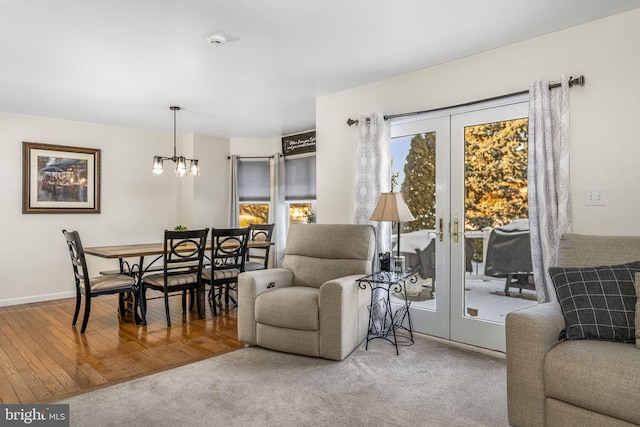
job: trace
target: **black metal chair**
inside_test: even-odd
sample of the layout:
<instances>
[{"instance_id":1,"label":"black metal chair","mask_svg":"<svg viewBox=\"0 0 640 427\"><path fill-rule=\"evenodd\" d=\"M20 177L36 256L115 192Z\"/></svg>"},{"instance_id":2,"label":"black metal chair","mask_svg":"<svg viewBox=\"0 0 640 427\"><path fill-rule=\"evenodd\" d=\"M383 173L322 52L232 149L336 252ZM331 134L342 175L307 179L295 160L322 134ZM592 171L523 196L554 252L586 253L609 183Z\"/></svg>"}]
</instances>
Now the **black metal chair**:
<instances>
[{"instance_id":1,"label":"black metal chair","mask_svg":"<svg viewBox=\"0 0 640 427\"><path fill-rule=\"evenodd\" d=\"M209 297L212 302L213 315L217 315L217 311L215 299L216 295L215 290L218 289L217 297L220 301L222 294L222 286L224 285L225 303L228 305L230 299L229 294L230 289L237 289L230 286L237 283L239 274L244 271L246 254L249 237L249 228L216 229L214 227L212 234L210 266L204 269L202 277L204 282L210 284ZM236 300L231 298L235 304Z\"/></svg>"},{"instance_id":2,"label":"black metal chair","mask_svg":"<svg viewBox=\"0 0 640 427\"><path fill-rule=\"evenodd\" d=\"M244 271L251 271L264 269L268 268L270 246L263 248L247 248L247 252ZM275 224L249 224L249 237L251 241L271 242L272 237Z\"/></svg>"},{"instance_id":3,"label":"black metal chair","mask_svg":"<svg viewBox=\"0 0 640 427\"><path fill-rule=\"evenodd\" d=\"M144 308L140 302L140 290L135 278L124 274L113 274L94 277L90 277L88 271L84 251L78 231L72 231L62 230L64 236L67 244L73 268L76 290L76 305L72 325L76 326L81 304L81 296L85 295L85 303L84 314L81 329L81 333L85 333L90 313L92 298L102 295L111 294L118 294L119 300L118 306L119 314L124 317L125 315L125 297L128 292L134 295L134 303L133 310L136 323L145 323L145 313ZM137 308L139 305L141 309L140 319L137 314Z\"/></svg>"},{"instance_id":4,"label":"black metal chair","mask_svg":"<svg viewBox=\"0 0 640 427\"><path fill-rule=\"evenodd\" d=\"M418 270L422 279L431 278L432 280L430 293L432 298L436 290L436 239L435 237L430 240L430 242L424 250L416 249L417 259L417 264L409 266L410 270ZM469 239L465 237L465 271L472 272L472 267L473 245Z\"/></svg>"},{"instance_id":5,"label":"black metal chair","mask_svg":"<svg viewBox=\"0 0 640 427\"><path fill-rule=\"evenodd\" d=\"M167 326L171 326L169 303L169 295L182 290L182 305L183 313L187 312L186 303L187 291L190 291L191 302L190 309L193 304L193 298L195 293L198 309L198 314L200 319L204 318L204 304L202 297L204 286L202 281L203 263L206 247L206 242L209 228L199 230L177 231L164 230L163 272L142 277L141 291L142 299L141 305L146 308L147 303L146 290L150 289L162 292L164 297Z\"/></svg>"}]
</instances>

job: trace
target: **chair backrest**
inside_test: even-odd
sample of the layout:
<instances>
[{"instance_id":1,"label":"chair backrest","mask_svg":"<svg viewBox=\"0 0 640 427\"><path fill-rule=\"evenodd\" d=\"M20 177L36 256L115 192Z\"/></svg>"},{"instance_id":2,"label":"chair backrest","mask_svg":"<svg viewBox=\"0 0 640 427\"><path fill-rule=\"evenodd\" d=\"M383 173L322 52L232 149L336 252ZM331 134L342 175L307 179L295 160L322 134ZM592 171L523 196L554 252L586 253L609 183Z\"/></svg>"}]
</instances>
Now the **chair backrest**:
<instances>
[{"instance_id":1,"label":"chair backrest","mask_svg":"<svg viewBox=\"0 0 640 427\"><path fill-rule=\"evenodd\" d=\"M201 277L208 233L210 229L206 228L201 230L197 230L175 231L165 230L164 235L164 243L163 266L166 285L167 279L170 275L184 274L184 269L187 268L197 272L198 276L197 280L200 281Z\"/></svg>"},{"instance_id":2,"label":"chair backrest","mask_svg":"<svg viewBox=\"0 0 640 427\"><path fill-rule=\"evenodd\" d=\"M86 262L83 248L79 234L77 231L72 231L62 230L64 236L66 241L72 264L76 286L86 288L86 292L90 292L90 282L88 274L88 270Z\"/></svg>"},{"instance_id":3,"label":"chair backrest","mask_svg":"<svg viewBox=\"0 0 640 427\"><path fill-rule=\"evenodd\" d=\"M375 235L374 228L370 225L340 224L292 224L289 229L283 264L283 268L291 270L294 274L294 285L314 287L318 288L326 281L350 275L371 273L373 259L375 251Z\"/></svg>"},{"instance_id":4,"label":"chair backrest","mask_svg":"<svg viewBox=\"0 0 640 427\"><path fill-rule=\"evenodd\" d=\"M247 245L249 238L249 228L231 228L227 229L213 228L212 233L211 258L212 270L238 269L240 272L244 271L244 266L246 257Z\"/></svg>"},{"instance_id":5,"label":"chair backrest","mask_svg":"<svg viewBox=\"0 0 640 427\"><path fill-rule=\"evenodd\" d=\"M622 264L640 260L640 236L613 236L593 235L575 234L569 233L562 236L559 243L558 261L557 265L563 267L590 267Z\"/></svg>"},{"instance_id":6,"label":"chair backrest","mask_svg":"<svg viewBox=\"0 0 640 427\"><path fill-rule=\"evenodd\" d=\"M249 237L251 241L271 242L275 224L252 224L249 225ZM268 266L270 246L265 248L248 248L246 260L256 262L263 263L265 270Z\"/></svg>"}]
</instances>

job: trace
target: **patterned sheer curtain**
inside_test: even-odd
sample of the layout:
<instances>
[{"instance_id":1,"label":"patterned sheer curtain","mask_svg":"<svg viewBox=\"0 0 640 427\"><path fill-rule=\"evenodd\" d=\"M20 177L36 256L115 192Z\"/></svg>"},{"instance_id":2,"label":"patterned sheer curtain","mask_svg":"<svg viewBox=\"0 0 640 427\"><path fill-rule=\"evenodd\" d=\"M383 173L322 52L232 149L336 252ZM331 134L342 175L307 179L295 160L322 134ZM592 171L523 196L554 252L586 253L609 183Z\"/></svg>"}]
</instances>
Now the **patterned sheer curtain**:
<instances>
[{"instance_id":1,"label":"patterned sheer curtain","mask_svg":"<svg viewBox=\"0 0 640 427\"><path fill-rule=\"evenodd\" d=\"M530 89L528 174L530 231L533 269L538 302L541 303L558 300L548 273L548 268L556 264L559 239L565 233L572 231L572 223L569 158L569 86L567 77L562 76L561 87L549 90L549 82L543 80L532 83Z\"/></svg>"},{"instance_id":2,"label":"patterned sheer curtain","mask_svg":"<svg viewBox=\"0 0 640 427\"><path fill-rule=\"evenodd\" d=\"M229 186L230 184L229 193L229 217L228 222L230 228L237 228L239 225L239 204L238 181L238 155L232 155L231 157Z\"/></svg>"},{"instance_id":3,"label":"patterned sheer curtain","mask_svg":"<svg viewBox=\"0 0 640 427\"><path fill-rule=\"evenodd\" d=\"M358 122L358 135L356 159L357 159L354 192L354 206L353 223L358 224L372 224L376 230L376 253L391 251L391 222L371 222L369 219L377 204L381 192L389 192L391 184L390 167L391 160L390 149L390 128L382 113L375 113L368 116L360 116Z\"/></svg>"},{"instance_id":4,"label":"patterned sheer curtain","mask_svg":"<svg viewBox=\"0 0 640 427\"><path fill-rule=\"evenodd\" d=\"M285 201L285 176L284 159L281 153L275 153L270 161L271 165L270 169L271 173L271 186L270 191L271 203L271 207L269 211L269 223L275 224L272 240L276 245L270 250L276 257L269 257L275 261L275 267L281 266L284 255L287 233L286 225L288 213Z\"/></svg>"}]
</instances>

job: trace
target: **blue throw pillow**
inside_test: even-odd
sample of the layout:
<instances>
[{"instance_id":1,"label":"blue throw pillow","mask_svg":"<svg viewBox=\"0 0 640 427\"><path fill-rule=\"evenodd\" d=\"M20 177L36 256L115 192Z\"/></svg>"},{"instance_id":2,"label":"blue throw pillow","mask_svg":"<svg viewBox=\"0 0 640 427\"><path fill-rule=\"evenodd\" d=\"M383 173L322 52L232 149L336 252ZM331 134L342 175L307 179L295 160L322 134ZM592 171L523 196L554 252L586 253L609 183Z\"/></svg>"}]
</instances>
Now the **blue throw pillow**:
<instances>
[{"instance_id":1,"label":"blue throw pillow","mask_svg":"<svg viewBox=\"0 0 640 427\"><path fill-rule=\"evenodd\" d=\"M640 261L619 265L584 268L560 267L550 267L549 271L566 323L566 335L568 339L592 339L610 341L635 342L635 310L636 296L634 286L634 276L636 272L640 272Z\"/></svg>"}]
</instances>

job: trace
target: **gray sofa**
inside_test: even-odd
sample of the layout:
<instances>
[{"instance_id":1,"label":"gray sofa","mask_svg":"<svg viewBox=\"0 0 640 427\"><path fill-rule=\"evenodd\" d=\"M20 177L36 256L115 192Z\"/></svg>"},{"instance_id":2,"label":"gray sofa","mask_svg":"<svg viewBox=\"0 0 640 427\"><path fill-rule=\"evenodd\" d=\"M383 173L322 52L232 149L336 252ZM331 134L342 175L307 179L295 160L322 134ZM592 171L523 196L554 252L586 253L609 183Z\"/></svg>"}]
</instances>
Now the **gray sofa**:
<instances>
[{"instance_id":1,"label":"gray sofa","mask_svg":"<svg viewBox=\"0 0 640 427\"><path fill-rule=\"evenodd\" d=\"M508 314L506 320L507 387L509 423L514 426L617 426L640 425L640 349L633 343L612 342L591 340L559 340L559 334L566 327L560 305L555 302L530 307ZM640 237L594 236L589 235L567 234L561 240L558 266L569 267L588 267L619 264L640 260Z\"/></svg>"},{"instance_id":2,"label":"gray sofa","mask_svg":"<svg viewBox=\"0 0 640 427\"><path fill-rule=\"evenodd\" d=\"M289 230L282 268L277 268L241 273L238 282L238 339L245 343L280 351L342 361L366 338L370 292L359 288L355 280L371 272L375 246L375 232L371 225L328 224L292 224Z\"/></svg>"}]
</instances>

